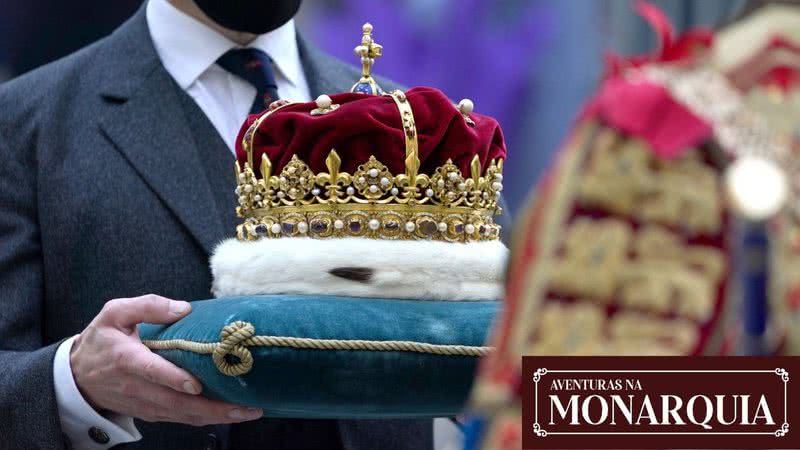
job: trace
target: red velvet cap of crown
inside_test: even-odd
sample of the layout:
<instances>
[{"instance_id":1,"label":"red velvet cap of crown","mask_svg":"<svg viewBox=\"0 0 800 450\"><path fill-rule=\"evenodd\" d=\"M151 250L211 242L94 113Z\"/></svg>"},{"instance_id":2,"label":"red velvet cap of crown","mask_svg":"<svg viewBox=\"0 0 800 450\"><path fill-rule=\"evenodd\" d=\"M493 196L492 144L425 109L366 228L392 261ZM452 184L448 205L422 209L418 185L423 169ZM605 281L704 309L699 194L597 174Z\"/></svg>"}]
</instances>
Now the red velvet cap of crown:
<instances>
[{"instance_id":1,"label":"red velvet cap of crown","mask_svg":"<svg viewBox=\"0 0 800 450\"><path fill-rule=\"evenodd\" d=\"M273 173L278 173L295 155L308 165L314 173L327 172L325 161L332 149L336 150L342 161L340 170L352 173L373 155L395 175L405 171L405 136L398 107L391 97L346 93L331 96L333 103L340 105L338 109L324 115L311 115L310 111L318 107L314 102L292 104L281 108L263 121L253 138L253 152L254 170L258 168L263 154L267 155L273 165ZM505 159L506 150L501 129L493 118L474 113L469 114L475 125L468 124L461 113L443 93L433 88L419 87L405 92L412 108L418 137L420 172L430 174L450 158L466 177L470 175L469 164L477 154L484 170L492 159ZM251 115L241 129L236 144L237 159L242 166L248 159L241 142L245 132L260 115Z\"/></svg>"}]
</instances>

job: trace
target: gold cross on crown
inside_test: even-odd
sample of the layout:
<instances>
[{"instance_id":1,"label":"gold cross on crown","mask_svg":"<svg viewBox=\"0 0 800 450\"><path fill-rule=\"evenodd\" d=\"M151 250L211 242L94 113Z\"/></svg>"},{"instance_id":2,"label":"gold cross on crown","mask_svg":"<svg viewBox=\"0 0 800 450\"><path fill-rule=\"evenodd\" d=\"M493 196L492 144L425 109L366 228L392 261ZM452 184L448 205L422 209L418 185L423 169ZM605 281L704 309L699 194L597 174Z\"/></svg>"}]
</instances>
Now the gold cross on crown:
<instances>
[{"instance_id":1,"label":"gold cross on crown","mask_svg":"<svg viewBox=\"0 0 800 450\"><path fill-rule=\"evenodd\" d=\"M380 95L382 91L371 76L371 69L376 59L382 55L382 46L374 41L372 36L373 26L369 23L365 23L362 27L363 34L360 44L354 48L355 55L360 57L362 65L362 75L359 81L352 87L351 92L357 92L376 95Z\"/></svg>"},{"instance_id":2,"label":"gold cross on crown","mask_svg":"<svg viewBox=\"0 0 800 450\"><path fill-rule=\"evenodd\" d=\"M363 33L362 37L361 44L355 47L354 51L356 55L361 57L362 67L362 78L370 78L371 67L374 63L376 58L380 57L382 53L382 46L376 43L372 37L373 26L369 23L365 23L362 28Z\"/></svg>"}]
</instances>

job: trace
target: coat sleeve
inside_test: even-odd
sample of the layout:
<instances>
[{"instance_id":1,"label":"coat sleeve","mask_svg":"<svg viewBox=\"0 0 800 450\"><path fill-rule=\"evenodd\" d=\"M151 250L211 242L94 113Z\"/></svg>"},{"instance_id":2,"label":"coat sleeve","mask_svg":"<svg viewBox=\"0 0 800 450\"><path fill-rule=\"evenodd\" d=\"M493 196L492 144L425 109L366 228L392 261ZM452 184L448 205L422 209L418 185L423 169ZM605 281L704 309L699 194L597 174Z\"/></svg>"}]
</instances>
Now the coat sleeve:
<instances>
[{"instance_id":1,"label":"coat sleeve","mask_svg":"<svg viewBox=\"0 0 800 450\"><path fill-rule=\"evenodd\" d=\"M36 152L32 145L20 145L9 140L11 130L0 111L0 224L0 434L4 444L12 448L41 449L59 449L67 447L60 426L53 381L53 362L58 342L45 346L42 336L43 305L44 299L42 255L37 210L37 185ZM7 113L15 107L0 103L0 109Z\"/></svg>"}]
</instances>

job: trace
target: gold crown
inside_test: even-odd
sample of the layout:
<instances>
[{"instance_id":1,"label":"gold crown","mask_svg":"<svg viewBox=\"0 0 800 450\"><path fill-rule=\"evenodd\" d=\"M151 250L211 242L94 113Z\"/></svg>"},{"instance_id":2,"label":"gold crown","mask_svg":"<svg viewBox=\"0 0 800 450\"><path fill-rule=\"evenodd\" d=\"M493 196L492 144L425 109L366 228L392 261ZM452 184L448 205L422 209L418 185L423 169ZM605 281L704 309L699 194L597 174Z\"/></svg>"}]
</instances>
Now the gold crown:
<instances>
[{"instance_id":1,"label":"gold crown","mask_svg":"<svg viewBox=\"0 0 800 450\"><path fill-rule=\"evenodd\" d=\"M382 48L371 39L372 25L364 24L362 42L355 50L362 58L363 67L362 78L351 88L354 93L370 88L372 94L392 96L402 120L405 140L405 169L403 174L392 174L385 165L372 156L352 174L340 170L342 160L334 148L326 159L327 172L315 173L295 154L278 175L272 175L272 163L264 153L259 164L260 176L256 176L253 158L253 141L256 131L267 118L294 102L282 101L274 104L248 128L241 143L248 157L242 168L237 160L235 166L238 200L237 215L246 220L236 228L239 240L304 236L318 238L359 237L408 240L429 239L451 242L494 240L499 238L500 226L494 223L492 216L500 213L498 200L502 186L503 159L491 160L483 172L478 154L471 159L470 174L465 174L450 160L429 174L419 173L418 143L413 111L404 93L398 90L384 95L370 74L371 67ZM311 114L325 114L338 108L328 96L321 96ZM467 123L473 123L468 116L473 104L466 100L457 105Z\"/></svg>"}]
</instances>

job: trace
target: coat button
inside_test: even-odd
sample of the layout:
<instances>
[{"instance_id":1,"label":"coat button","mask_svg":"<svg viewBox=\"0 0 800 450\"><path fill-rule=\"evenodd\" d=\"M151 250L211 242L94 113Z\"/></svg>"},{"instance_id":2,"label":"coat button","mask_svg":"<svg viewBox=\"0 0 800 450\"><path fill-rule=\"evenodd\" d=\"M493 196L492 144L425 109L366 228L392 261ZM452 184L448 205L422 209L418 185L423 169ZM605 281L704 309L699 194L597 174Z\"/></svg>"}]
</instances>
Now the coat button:
<instances>
[{"instance_id":1,"label":"coat button","mask_svg":"<svg viewBox=\"0 0 800 450\"><path fill-rule=\"evenodd\" d=\"M203 449L204 450L219 450L219 441L216 435L212 433L210 433L207 437L206 444Z\"/></svg>"},{"instance_id":2,"label":"coat button","mask_svg":"<svg viewBox=\"0 0 800 450\"><path fill-rule=\"evenodd\" d=\"M88 431L89 437L95 442L99 444L107 444L110 440L109 435L103 430L97 427L91 427Z\"/></svg>"}]
</instances>

